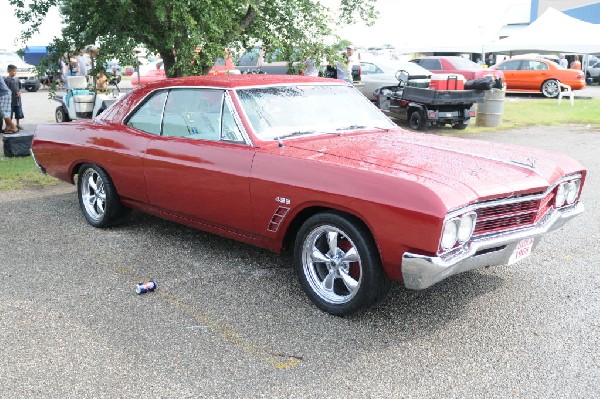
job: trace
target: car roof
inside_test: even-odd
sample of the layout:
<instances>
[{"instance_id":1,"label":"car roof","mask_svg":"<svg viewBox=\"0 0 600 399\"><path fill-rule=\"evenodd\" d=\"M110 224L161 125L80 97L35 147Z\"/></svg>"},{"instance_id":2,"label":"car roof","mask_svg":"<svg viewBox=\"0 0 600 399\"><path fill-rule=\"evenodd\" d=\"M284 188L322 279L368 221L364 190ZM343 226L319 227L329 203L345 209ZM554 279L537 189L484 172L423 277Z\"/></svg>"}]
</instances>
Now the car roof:
<instances>
[{"instance_id":1,"label":"car roof","mask_svg":"<svg viewBox=\"0 0 600 399\"><path fill-rule=\"evenodd\" d=\"M263 86L293 84L305 84L310 83L347 85L345 81L310 76L290 75L260 74L242 74L238 75L208 75L174 78L162 80L150 83L146 86L154 88L181 86L203 86L233 89L237 88Z\"/></svg>"},{"instance_id":2,"label":"car roof","mask_svg":"<svg viewBox=\"0 0 600 399\"><path fill-rule=\"evenodd\" d=\"M400 70L406 70L410 74L416 74L429 75L434 74L428 70L413 62L407 61L398 61L390 60L378 61L366 60L360 62L370 63L375 65L382 69L387 73L394 73Z\"/></svg>"}]
</instances>

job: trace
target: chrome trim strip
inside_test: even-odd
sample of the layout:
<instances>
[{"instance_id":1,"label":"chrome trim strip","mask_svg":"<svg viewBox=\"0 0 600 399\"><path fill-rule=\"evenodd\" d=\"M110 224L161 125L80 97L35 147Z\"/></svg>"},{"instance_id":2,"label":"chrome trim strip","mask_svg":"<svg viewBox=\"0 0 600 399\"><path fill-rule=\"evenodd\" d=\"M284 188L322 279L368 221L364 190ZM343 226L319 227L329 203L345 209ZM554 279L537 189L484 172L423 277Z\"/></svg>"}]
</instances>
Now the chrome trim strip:
<instances>
[{"instance_id":1,"label":"chrome trim strip","mask_svg":"<svg viewBox=\"0 0 600 399\"><path fill-rule=\"evenodd\" d=\"M32 148L30 148L30 153L34 162L39 170L42 174L47 174L45 169L39 164L35 156L34 152Z\"/></svg>"},{"instance_id":2,"label":"chrome trim strip","mask_svg":"<svg viewBox=\"0 0 600 399\"><path fill-rule=\"evenodd\" d=\"M241 133L246 144L252 147L254 146L252 142L248 133L245 128L238 112L235 106L229 90L225 90L225 103L231 113L238 128Z\"/></svg>"},{"instance_id":3,"label":"chrome trim strip","mask_svg":"<svg viewBox=\"0 0 600 399\"><path fill-rule=\"evenodd\" d=\"M464 247L454 252L438 256L427 256L409 252L405 252L402 257L402 275L406 288L418 290L427 288L453 275L466 271L501 264L506 264L519 242L526 238L535 238L534 249L543 235L548 232L559 228L571 219L584 211L584 205L579 202L570 207L557 210L553 209L539 221L537 225L508 232L501 232L475 238ZM485 250L492 250L478 255L477 253Z\"/></svg>"}]
</instances>

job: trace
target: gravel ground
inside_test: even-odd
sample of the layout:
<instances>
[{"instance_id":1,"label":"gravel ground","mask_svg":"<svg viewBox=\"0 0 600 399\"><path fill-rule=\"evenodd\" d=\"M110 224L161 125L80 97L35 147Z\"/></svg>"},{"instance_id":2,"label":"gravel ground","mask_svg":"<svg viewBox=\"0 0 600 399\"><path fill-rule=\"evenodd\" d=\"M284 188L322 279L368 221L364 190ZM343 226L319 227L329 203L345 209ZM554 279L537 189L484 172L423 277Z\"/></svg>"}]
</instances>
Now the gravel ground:
<instances>
[{"instance_id":1,"label":"gravel ground","mask_svg":"<svg viewBox=\"0 0 600 399\"><path fill-rule=\"evenodd\" d=\"M303 294L287 258L136 212L128 224L103 231L88 226L80 212L74 187L65 184L45 189L0 193L0 397L100 398L104 397L309 398L591 398L600 396L600 289L598 243L600 239L600 131L583 126L546 128L533 128L468 137L549 149L572 155L590 170L584 191L585 213L561 229L546 236L534 254L520 263L457 275L425 291L413 292L395 284L385 303L358 316L340 319L317 310ZM151 278L159 282L157 291L136 296L134 283Z\"/></svg>"}]
</instances>

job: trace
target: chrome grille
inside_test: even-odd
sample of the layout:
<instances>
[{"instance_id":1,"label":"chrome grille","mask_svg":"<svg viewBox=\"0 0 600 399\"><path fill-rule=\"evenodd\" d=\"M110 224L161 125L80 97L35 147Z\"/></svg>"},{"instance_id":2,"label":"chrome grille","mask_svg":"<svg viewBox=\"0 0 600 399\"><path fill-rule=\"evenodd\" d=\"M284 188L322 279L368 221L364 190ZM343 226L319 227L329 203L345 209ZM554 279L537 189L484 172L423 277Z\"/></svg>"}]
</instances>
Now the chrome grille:
<instances>
[{"instance_id":1,"label":"chrome grille","mask_svg":"<svg viewBox=\"0 0 600 399\"><path fill-rule=\"evenodd\" d=\"M536 223L552 206L555 191L553 190L543 197L539 195L525 196L520 199L495 201L486 206L482 204L481 207L475 210L477 214L477 221L473 235L476 236L501 231L506 231L532 225Z\"/></svg>"}]
</instances>

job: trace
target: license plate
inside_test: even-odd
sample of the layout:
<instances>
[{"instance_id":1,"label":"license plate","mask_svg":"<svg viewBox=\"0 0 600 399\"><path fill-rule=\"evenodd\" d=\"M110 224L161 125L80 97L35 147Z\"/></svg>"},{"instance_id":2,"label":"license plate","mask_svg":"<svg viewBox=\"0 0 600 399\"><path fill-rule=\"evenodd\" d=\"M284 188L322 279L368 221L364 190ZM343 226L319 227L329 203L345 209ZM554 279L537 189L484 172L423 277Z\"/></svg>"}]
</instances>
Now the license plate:
<instances>
[{"instance_id":1,"label":"license plate","mask_svg":"<svg viewBox=\"0 0 600 399\"><path fill-rule=\"evenodd\" d=\"M534 241L534 238L528 238L520 241L517 245L514 251L510 257L508 263L509 265L517 262L525 258L531 254Z\"/></svg>"}]
</instances>

